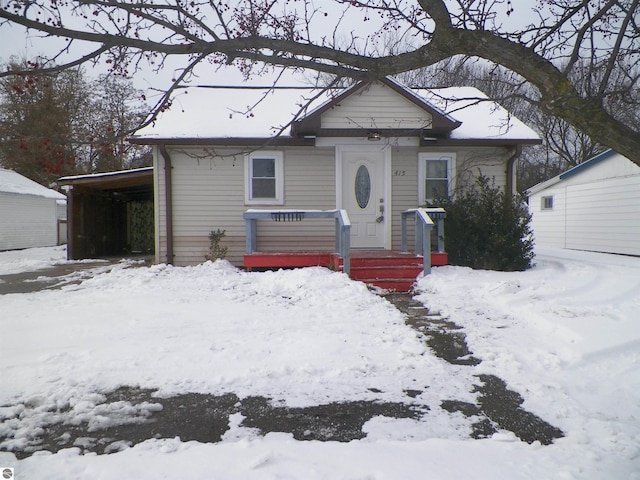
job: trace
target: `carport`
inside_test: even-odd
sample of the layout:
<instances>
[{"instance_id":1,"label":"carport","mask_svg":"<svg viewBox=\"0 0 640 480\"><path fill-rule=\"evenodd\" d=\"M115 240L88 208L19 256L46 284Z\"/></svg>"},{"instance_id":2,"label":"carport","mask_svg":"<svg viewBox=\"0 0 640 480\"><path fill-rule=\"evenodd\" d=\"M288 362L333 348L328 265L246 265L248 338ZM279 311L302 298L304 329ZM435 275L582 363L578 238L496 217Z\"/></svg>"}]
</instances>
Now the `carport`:
<instances>
[{"instance_id":1,"label":"carport","mask_svg":"<svg viewBox=\"0 0 640 480\"><path fill-rule=\"evenodd\" d=\"M136 169L88 175L61 177L58 183L67 189L67 207L68 235L67 258L71 260L138 254L154 254L153 167Z\"/></svg>"}]
</instances>

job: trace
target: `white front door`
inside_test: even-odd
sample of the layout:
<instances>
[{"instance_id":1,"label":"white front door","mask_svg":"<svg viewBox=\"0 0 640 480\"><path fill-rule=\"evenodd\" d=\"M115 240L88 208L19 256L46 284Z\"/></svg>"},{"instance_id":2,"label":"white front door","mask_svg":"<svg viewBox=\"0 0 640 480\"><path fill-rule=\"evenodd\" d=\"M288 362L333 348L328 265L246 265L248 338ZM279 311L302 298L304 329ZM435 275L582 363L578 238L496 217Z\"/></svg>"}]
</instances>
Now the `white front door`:
<instances>
[{"instance_id":1,"label":"white front door","mask_svg":"<svg viewBox=\"0 0 640 480\"><path fill-rule=\"evenodd\" d=\"M389 202L387 196L388 185L387 172L389 150L383 147L355 146L339 147L337 152L339 167L338 172L342 172L341 184L338 194L338 207L346 209L351 221L351 248L388 248L390 227L390 220L388 216L388 208Z\"/></svg>"}]
</instances>

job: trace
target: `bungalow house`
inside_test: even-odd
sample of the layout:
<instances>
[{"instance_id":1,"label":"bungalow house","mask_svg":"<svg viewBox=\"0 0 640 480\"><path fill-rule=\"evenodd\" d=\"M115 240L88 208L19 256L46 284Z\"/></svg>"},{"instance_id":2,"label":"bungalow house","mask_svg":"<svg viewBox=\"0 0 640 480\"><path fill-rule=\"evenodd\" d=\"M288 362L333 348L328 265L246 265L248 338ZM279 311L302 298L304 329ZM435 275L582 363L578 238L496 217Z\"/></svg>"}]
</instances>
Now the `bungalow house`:
<instances>
[{"instance_id":1,"label":"bungalow house","mask_svg":"<svg viewBox=\"0 0 640 480\"><path fill-rule=\"evenodd\" d=\"M514 189L515 163L523 145L540 143L537 134L475 88L410 89L389 78L380 81L364 82L337 91L291 88L195 87L185 88L155 123L137 132L130 142L153 145L156 219L156 261L181 265L202 263L210 245L208 236L211 231L225 230L222 243L228 250L227 259L238 266L261 267L325 262L322 256L293 261L293 252L334 252L347 244L336 231L343 220L336 212L345 212L350 228L349 239L353 260L365 251L378 256L401 250L404 242L412 248L415 227L413 209L429 205L430 201L469 185L482 173L510 192ZM256 252L273 256L270 260ZM407 229L403 243L403 224Z\"/></svg>"},{"instance_id":2,"label":"bungalow house","mask_svg":"<svg viewBox=\"0 0 640 480\"><path fill-rule=\"evenodd\" d=\"M532 215L532 227L537 245L551 247L631 255L640 255L640 167L625 157L612 150L608 150L557 176L530 188L527 193L529 198L529 208Z\"/></svg>"},{"instance_id":3,"label":"bungalow house","mask_svg":"<svg viewBox=\"0 0 640 480\"><path fill-rule=\"evenodd\" d=\"M0 168L0 251L6 250L53 246L65 243L66 239L66 199L65 195L41 185L11 170Z\"/></svg>"}]
</instances>

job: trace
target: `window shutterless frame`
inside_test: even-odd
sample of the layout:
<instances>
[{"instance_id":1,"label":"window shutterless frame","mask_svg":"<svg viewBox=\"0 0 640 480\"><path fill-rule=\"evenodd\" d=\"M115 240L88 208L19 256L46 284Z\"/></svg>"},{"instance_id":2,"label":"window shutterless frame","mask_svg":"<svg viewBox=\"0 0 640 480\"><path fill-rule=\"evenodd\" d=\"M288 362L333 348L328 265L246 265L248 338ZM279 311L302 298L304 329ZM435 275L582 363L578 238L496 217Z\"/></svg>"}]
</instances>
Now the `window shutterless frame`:
<instances>
[{"instance_id":1,"label":"window shutterless frame","mask_svg":"<svg viewBox=\"0 0 640 480\"><path fill-rule=\"evenodd\" d=\"M283 152L275 151L258 151L249 153L245 157L245 205L284 205L284 165Z\"/></svg>"},{"instance_id":2,"label":"window shutterless frame","mask_svg":"<svg viewBox=\"0 0 640 480\"><path fill-rule=\"evenodd\" d=\"M544 210L552 210L553 208L553 196L544 196L542 197L541 198L541 209Z\"/></svg>"},{"instance_id":3,"label":"window shutterless frame","mask_svg":"<svg viewBox=\"0 0 640 480\"><path fill-rule=\"evenodd\" d=\"M425 205L437 199L445 197L452 197L454 192L455 164L456 157L455 153L433 152L420 152L418 156L418 205Z\"/></svg>"}]
</instances>

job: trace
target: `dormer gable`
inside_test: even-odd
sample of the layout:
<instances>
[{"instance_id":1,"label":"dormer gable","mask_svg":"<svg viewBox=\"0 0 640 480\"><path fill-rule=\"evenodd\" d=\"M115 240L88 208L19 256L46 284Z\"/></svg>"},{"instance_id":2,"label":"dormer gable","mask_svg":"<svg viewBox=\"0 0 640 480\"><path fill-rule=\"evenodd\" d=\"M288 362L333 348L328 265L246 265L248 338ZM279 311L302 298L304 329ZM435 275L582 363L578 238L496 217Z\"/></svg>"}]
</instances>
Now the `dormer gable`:
<instances>
[{"instance_id":1,"label":"dormer gable","mask_svg":"<svg viewBox=\"0 0 640 480\"><path fill-rule=\"evenodd\" d=\"M461 124L436 107L426 102L420 97L390 78L374 82L361 81L292 124L292 136L297 137L313 136L318 137L361 137L375 131L384 136L413 136L436 135L445 136Z\"/></svg>"}]
</instances>

